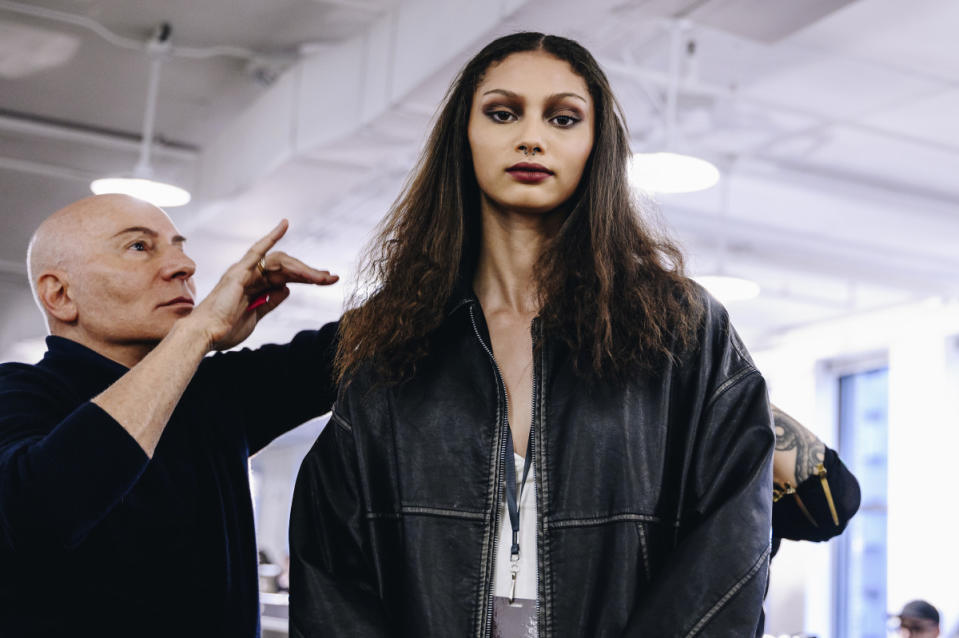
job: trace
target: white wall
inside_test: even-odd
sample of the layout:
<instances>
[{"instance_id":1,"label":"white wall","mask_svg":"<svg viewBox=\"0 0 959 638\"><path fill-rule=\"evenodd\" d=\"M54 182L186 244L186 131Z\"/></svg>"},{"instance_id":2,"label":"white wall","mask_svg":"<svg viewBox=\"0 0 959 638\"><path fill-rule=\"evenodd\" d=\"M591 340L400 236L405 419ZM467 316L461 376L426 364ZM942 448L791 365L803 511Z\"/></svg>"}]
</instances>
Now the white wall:
<instances>
[{"instance_id":1,"label":"white wall","mask_svg":"<svg viewBox=\"0 0 959 638\"><path fill-rule=\"evenodd\" d=\"M959 504L951 472L959 445L959 359L955 336L959 334L959 302L933 299L919 304L888 309L791 331L763 344L749 344L757 364L769 382L771 400L803 422L829 445L836 445L836 374L858 362L888 361L889 369L888 568L887 577L888 611L895 612L908 600L923 597L941 609L944 633L959 621L959 601L956 584L959 575L959 551L955 540L959 526ZM831 583L830 550L827 544L788 543L774 561L767 607L769 633L797 632L797 614L804 616L804 631L822 636L831 635L830 611L834 594Z\"/></svg>"},{"instance_id":2,"label":"white wall","mask_svg":"<svg viewBox=\"0 0 959 638\"><path fill-rule=\"evenodd\" d=\"M253 457L251 462L257 541L258 547L267 551L271 559L281 564L288 552L288 524L294 484L302 461L329 418L325 416L307 423L277 439Z\"/></svg>"},{"instance_id":3,"label":"white wall","mask_svg":"<svg viewBox=\"0 0 959 638\"><path fill-rule=\"evenodd\" d=\"M0 274L0 298L3 302L0 306L0 361L17 361L34 363L40 359L45 351L44 337L47 333L42 314L34 302L25 275L21 278Z\"/></svg>"}]
</instances>

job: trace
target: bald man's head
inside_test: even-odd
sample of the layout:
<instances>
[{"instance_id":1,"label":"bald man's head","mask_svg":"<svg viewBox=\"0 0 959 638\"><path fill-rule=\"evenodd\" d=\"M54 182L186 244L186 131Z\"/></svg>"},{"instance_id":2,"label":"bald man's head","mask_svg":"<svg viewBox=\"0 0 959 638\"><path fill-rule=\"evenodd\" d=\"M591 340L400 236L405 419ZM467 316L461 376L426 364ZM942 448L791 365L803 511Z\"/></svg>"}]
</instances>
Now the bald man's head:
<instances>
[{"instance_id":1,"label":"bald man's head","mask_svg":"<svg viewBox=\"0 0 959 638\"><path fill-rule=\"evenodd\" d=\"M54 213L42 222L31 238L27 253L27 266L31 287L36 297L37 276L48 270L63 270L74 264L83 244L82 237L90 219L105 207L122 205L132 198L120 195L98 195L85 198L70 204Z\"/></svg>"},{"instance_id":2,"label":"bald man's head","mask_svg":"<svg viewBox=\"0 0 959 638\"><path fill-rule=\"evenodd\" d=\"M156 206L126 195L110 194L87 197L64 207L42 222L30 241L27 258L31 288L52 333L84 341L74 333L92 330L99 335L125 335L129 338L159 339L173 326L168 312L152 312L170 298L194 297L192 277L195 266L183 252L183 241L169 217Z\"/></svg>"},{"instance_id":3,"label":"bald man's head","mask_svg":"<svg viewBox=\"0 0 959 638\"><path fill-rule=\"evenodd\" d=\"M38 296L38 278L45 273L54 271L67 275L76 268L86 252L92 248L90 240L98 228L125 210L149 207L161 211L152 205L127 195L116 194L90 196L74 202L55 212L42 222L31 238L27 252L27 267L31 290L38 305L44 314L48 314Z\"/></svg>"}]
</instances>

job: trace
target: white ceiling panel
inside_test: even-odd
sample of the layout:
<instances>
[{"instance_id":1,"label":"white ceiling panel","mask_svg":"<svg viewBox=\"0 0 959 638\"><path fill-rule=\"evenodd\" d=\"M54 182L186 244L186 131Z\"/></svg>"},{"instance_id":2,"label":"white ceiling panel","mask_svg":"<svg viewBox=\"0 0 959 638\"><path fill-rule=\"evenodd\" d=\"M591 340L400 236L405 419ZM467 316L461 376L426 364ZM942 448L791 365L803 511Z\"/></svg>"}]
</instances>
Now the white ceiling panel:
<instances>
[{"instance_id":1,"label":"white ceiling panel","mask_svg":"<svg viewBox=\"0 0 959 638\"><path fill-rule=\"evenodd\" d=\"M959 155L954 151L938 146L895 137L881 136L866 132L834 126L829 132L825 142L805 155L804 160L824 166L830 166L838 173L846 171L872 175L875 181L913 185L917 190L925 188L945 195L950 194L959 199Z\"/></svg>"},{"instance_id":2,"label":"white ceiling panel","mask_svg":"<svg viewBox=\"0 0 959 638\"><path fill-rule=\"evenodd\" d=\"M863 119L864 123L868 125L927 141L935 145L941 145L959 153L959 88L953 87L934 91L931 95L902 105L885 109ZM957 57L959 57L959 46L957 46Z\"/></svg>"},{"instance_id":3,"label":"white ceiling panel","mask_svg":"<svg viewBox=\"0 0 959 638\"><path fill-rule=\"evenodd\" d=\"M860 0L825 20L811 26L792 37L789 41L811 47L825 54L839 54L948 82L959 81L959 45L955 36L959 30L959 3L943 0Z\"/></svg>"},{"instance_id":4,"label":"white ceiling panel","mask_svg":"<svg viewBox=\"0 0 959 638\"><path fill-rule=\"evenodd\" d=\"M879 65L842 56L826 55L785 46L777 58L777 63L770 74L751 83L743 91L747 96L804 110L818 115L828 122L854 118L918 96L926 96L930 91L941 87L941 82Z\"/></svg>"}]
</instances>

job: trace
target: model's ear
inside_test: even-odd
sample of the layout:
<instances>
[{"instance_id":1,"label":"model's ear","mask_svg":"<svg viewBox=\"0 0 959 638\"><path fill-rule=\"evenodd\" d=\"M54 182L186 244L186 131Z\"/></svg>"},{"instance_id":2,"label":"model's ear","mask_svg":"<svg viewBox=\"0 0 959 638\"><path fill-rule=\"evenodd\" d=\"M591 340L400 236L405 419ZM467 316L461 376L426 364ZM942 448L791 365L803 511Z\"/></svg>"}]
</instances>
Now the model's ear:
<instances>
[{"instance_id":1,"label":"model's ear","mask_svg":"<svg viewBox=\"0 0 959 638\"><path fill-rule=\"evenodd\" d=\"M78 312L75 302L70 295L66 279L60 273L52 272L46 272L40 276L37 282L37 296L42 306L51 317L63 323L72 323L76 321Z\"/></svg>"}]
</instances>

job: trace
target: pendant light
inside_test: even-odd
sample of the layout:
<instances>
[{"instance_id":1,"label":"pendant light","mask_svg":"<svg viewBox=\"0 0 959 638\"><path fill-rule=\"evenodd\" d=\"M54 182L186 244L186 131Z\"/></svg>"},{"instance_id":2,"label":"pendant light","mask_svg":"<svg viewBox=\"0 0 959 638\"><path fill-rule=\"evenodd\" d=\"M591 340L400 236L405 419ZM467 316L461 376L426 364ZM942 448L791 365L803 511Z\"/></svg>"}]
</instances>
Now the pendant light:
<instances>
[{"instance_id":1,"label":"pendant light","mask_svg":"<svg viewBox=\"0 0 959 638\"><path fill-rule=\"evenodd\" d=\"M126 194L162 207L172 207L185 205L192 199L189 191L175 185L153 179L153 171L149 161L154 130L157 97L160 73L165 56L169 52L171 28L167 22L157 28L147 45L146 51L150 58L150 66L147 89L147 95L139 159L132 172L126 175L101 178L93 181L89 187L95 194L114 193Z\"/></svg>"},{"instance_id":2,"label":"pendant light","mask_svg":"<svg viewBox=\"0 0 959 638\"><path fill-rule=\"evenodd\" d=\"M670 67L664 114L664 148L657 152L634 153L629 170L630 181L636 187L648 193L683 193L708 189L719 181L720 173L714 164L702 158L679 152L677 138L677 120L678 98L681 71L682 41L683 22L674 21L670 29ZM696 48L690 42L686 50L690 56Z\"/></svg>"}]
</instances>

